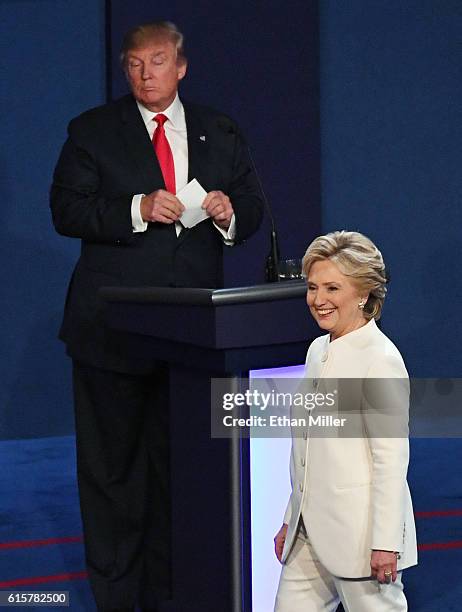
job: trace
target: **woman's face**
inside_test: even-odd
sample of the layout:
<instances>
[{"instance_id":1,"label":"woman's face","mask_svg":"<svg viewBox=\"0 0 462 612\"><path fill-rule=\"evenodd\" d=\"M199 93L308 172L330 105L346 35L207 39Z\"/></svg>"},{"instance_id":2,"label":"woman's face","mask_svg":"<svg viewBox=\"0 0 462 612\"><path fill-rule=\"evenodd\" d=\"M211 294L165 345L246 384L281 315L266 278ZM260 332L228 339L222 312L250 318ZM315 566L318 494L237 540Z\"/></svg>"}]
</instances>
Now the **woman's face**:
<instances>
[{"instance_id":1,"label":"woman's face","mask_svg":"<svg viewBox=\"0 0 462 612\"><path fill-rule=\"evenodd\" d=\"M321 328L330 332L332 341L364 325L368 321L363 317L363 312L358 306L361 301L365 304L367 300L368 294L360 290L355 282L349 277L343 274L335 263L329 260L322 260L312 264L308 276L307 304L313 317Z\"/></svg>"}]
</instances>

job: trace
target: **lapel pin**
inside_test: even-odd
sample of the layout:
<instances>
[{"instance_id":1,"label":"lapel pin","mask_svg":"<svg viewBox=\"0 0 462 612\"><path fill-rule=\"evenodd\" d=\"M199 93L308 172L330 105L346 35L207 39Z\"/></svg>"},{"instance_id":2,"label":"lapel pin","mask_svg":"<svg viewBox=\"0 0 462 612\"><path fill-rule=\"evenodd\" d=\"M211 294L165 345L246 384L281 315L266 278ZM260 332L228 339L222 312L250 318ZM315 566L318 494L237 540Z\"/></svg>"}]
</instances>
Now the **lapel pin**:
<instances>
[{"instance_id":1,"label":"lapel pin","mask_svg":"<svg viewBox=\"0 0 462 612\"><path fill-rule=\"evenodd\" d=\"M201 141L205 142L206 138L205 135L202 135L199 137Z\"/></svg>"}]
</instances>

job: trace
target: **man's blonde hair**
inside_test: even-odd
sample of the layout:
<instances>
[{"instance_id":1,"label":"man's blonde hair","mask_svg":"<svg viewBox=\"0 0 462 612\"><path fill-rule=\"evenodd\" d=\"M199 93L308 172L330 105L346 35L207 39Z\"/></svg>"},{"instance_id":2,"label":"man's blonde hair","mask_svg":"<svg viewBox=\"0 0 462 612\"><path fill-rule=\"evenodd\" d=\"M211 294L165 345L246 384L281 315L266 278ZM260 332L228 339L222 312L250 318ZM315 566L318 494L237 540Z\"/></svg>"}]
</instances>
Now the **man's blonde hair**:
<instances>
[{"instance_id":1,"label":"man's blonde hair","mask_svg":"<svg viewBox=\"0 0 462 612\"><path fill-rule=\"evenodd\" d=\"M127 32L123 40L120 55L120 62L125 70L128 51L141 48L154 41L165 40L171 42L175 45L177 54L177 63L181 64L187 61L184 50L184 37L175 24L168 21L157 21L138 25Z\"/></svg>"}]
</instances>

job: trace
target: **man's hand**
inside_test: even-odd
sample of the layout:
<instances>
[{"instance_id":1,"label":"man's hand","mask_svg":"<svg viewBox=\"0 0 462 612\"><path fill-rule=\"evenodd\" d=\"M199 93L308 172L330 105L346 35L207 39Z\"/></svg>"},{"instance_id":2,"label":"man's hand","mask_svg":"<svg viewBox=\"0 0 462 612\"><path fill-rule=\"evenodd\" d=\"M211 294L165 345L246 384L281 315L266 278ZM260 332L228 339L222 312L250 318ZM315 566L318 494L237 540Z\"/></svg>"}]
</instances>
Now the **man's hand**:
<instances>
[{"instance_id":1,"label":"man's hand","mask_svg":"<svg viewBox=\"0 0 462 612\"><path fill-rule=\"evenodd\" d=\"M143 221L148 222L157 222L169 224L179 220L180 216L185 209L182 203L178 200L176 196L167 191L161 189L153 192L143 197L140 204L140 210Z\"/></svg>"},{"instance_id":2,"label":"man's hand","mask_svg":"<svg viewBox=\"0 0 462 612\"><path fill-rule=\"evenodd\" d=\"M397 577L397 554L394 552L377 550L373 550L371 556L371 561L370 563L372 571L372 575L377 579L379 583L388 583L391 581L395 581Z\"/></svg>"},{"instance_id":3,"label":"man's hand","mask_svg":"<svg viewBox=\"0 0 462 612\"><path fill-rule=\"evenodd\" d=\"M220 191L211 191L206 196L202 205L202 208L206 210L208 214L219 227L226 230L228 229L234 212L229 197Z\"/></svg>"},{"instance_id":4,"label":"man's hand","mask_svg":"<svg viewBox=\"0 0 462 612\"><path fill-rule=\"evenodd\" d=\"M284 522L282 526L274 538L275 553L278 560L281 562L284 545L286 539L286 535L288 527Z\"/></svg>"}]
</instances>

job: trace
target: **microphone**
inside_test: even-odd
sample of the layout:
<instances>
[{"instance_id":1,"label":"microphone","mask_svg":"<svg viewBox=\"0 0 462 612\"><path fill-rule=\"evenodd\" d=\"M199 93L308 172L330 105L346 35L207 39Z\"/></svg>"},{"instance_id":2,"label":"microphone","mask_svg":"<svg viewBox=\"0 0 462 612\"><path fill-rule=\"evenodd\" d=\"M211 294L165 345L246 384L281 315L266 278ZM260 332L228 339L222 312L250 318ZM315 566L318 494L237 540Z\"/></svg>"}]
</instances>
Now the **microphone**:
<instances>
[{"instance_id":1,"label":"microphone","mask_svg":"<svg viewBox=\"0 0 462 612\"><path fill-rule=\"evenodd\" d=\"M261 193L265 208L271 223L270 242L270 251L266 259L265 270L265 278L267 282L280 282L279 269L280 254L276 226L275 221L270 204L265 192L249 145L245 143L250 162L256 178ZM236 134L236 129L234 124L229 120L221 118L220 127L229 134Z\"/></svg>"}]
</instances>

